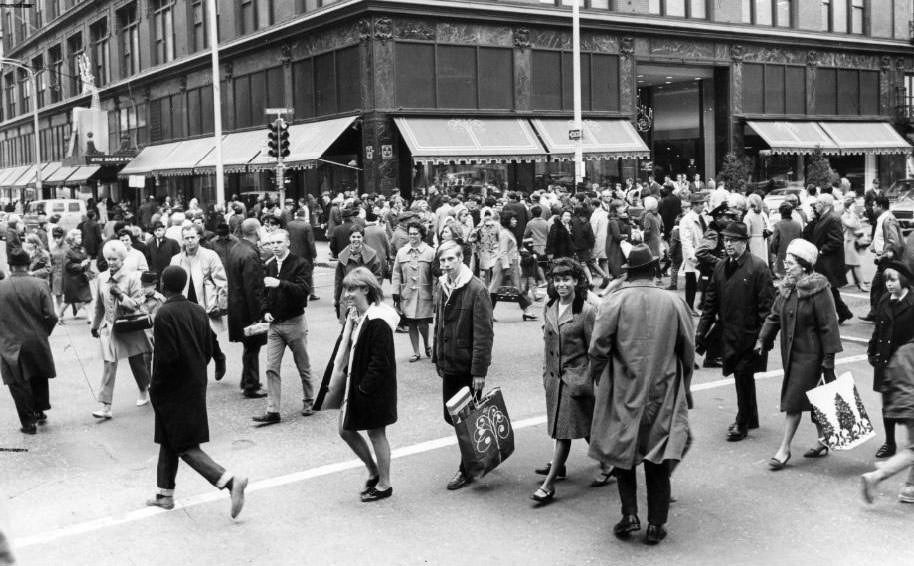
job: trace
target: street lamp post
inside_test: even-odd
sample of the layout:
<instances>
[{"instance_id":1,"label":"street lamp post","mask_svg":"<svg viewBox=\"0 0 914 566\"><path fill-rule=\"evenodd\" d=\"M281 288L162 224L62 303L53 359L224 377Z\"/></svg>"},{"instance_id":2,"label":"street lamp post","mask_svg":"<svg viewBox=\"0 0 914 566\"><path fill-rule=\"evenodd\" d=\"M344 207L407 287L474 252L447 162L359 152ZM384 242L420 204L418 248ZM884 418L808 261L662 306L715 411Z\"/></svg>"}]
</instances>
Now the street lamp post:
<instances>
[{"instance_id":1,"label":"street lamp post","mask_svg":"<svg viewBox=\"0 0 914 566\"><path fill-rule=\"evenodd\" d=\"M206 0L207 8L208 30L211 54L214 124L214 134L216 166L216 202L221 204L225 202L224 175L224 170L222 146L222 131L221 86L219 73L218 34L216 0Z\"/></svg>"},{"instance_id":2,"label":"street lamp post","mask_svg":"<svg viewBox=\"0 0 914 566\"><path fill-rule=\"evenodd\" d=\"M14 59L0 57L0 65L9 65L28 72L33 101L33 126L34 148L35 188L37 197L41 199L41 159L40 148L38 99L36 74L34 70L24 62Z\"/></svg>"}]
</instances>

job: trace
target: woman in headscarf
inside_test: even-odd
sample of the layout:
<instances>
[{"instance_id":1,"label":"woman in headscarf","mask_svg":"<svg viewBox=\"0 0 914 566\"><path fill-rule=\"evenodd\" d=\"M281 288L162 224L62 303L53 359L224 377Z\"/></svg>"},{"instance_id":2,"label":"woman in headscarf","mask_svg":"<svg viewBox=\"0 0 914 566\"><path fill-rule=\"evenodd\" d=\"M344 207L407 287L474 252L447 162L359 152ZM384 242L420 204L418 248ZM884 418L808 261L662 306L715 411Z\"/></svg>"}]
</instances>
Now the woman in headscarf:
<instances>
[{"instance_id":1,"label":"woman in headscarf","mask_svg":"<svg viewBox=\"0 0 914 566\"><path fill-rule=\"evenodd\" d=\"M81 308L92 301L92 295L89 281L92 274L91 261L82 244L82 233L80 229L76 228L67 233L65 242L68 247L65 259L63 285L63 302L58 311L59 324L63 324L64 313L67 306L71 307L74 318Z\"/></svg>"},{"instance_id":2,"label":"woman in headscarf","mask_svg":"<svg viewBox=\"0 0 914 566\"><path fill-rule=\"evenodd\" d=\"M662 257L662 244L663 222L658 212L659 203L654 196L644 197L644 213L641 220L643 233L643 242L647 244L652 254L658 258ZM655 275L655 283L659 285L661 278L661 274L660 267L658 262Z\"/></svg>"}]
</instances>

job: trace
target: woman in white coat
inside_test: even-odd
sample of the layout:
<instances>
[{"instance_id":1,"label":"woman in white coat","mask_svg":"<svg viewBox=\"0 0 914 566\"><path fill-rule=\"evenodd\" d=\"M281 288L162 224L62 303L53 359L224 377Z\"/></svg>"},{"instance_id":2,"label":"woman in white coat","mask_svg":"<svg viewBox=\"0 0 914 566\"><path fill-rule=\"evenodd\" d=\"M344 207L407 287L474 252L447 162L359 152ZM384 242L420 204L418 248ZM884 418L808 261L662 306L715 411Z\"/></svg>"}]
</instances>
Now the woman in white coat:
<instances>
[{"instance_id":1,"label":"woman in white coat","mask_svg":"<svg viewBox=\"0 0 914 566\"><path fill-rule=\"evenodd\" d=\"M769 263L768 252L767 235L770 231L769 221L767 215L762 209L763 203L762 198L757 194L753 193L748 196L748 200L749 210L747 211L743 220L747 226L749 235L749 249L752 254L764 261L766 265Z\"/></svg>"}]
</instances>

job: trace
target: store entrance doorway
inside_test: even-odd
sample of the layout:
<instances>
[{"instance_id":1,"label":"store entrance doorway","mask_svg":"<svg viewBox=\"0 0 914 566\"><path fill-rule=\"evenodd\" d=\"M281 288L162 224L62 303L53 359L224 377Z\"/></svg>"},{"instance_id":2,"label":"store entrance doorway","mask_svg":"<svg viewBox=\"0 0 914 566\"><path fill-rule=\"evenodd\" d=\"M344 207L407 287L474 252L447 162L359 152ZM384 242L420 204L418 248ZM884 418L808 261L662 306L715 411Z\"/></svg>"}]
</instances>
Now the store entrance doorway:
<instances>
[{"instance_id":1,"label":"store entrance doorway","mask_svg":"<svg viewBox=\"0 0 914 566\"><path fill-rule=\"evenodd\" d=\"M674 179L681 174L691 180L697 172L703 181L715 174L714 135L714 70L710 67L692 67L639 64L637 70L638 102L639 106L638 125L651 150L653 172L660 181L667 175Z\"/></svg>"}]
</instances>

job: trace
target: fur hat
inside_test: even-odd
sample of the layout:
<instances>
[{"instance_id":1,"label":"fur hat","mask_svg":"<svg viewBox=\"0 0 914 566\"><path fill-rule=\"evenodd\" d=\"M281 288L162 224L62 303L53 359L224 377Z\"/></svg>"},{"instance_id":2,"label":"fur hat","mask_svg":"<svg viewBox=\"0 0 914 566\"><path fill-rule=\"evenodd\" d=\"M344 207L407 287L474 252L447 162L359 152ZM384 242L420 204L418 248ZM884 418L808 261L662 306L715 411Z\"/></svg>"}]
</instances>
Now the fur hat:
<instances>
[{"instance_id":1,"label":"fur hat","mask_svg":"<svg viewBox=\"0 0 914 566\"><path fill-rule=\"evenodd\" d=\"M815 245L807 240L800 238L796 238L790 242L787 248L786 253L794 256L805 261L811 266L815 265L818 255L818 251Z\"/></svg>"}]
</instances>

